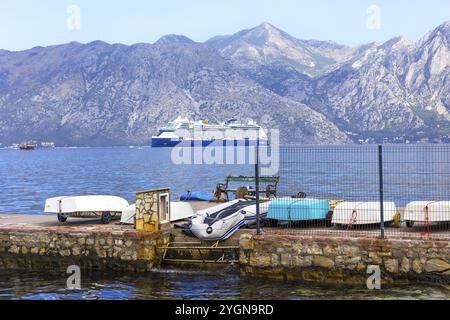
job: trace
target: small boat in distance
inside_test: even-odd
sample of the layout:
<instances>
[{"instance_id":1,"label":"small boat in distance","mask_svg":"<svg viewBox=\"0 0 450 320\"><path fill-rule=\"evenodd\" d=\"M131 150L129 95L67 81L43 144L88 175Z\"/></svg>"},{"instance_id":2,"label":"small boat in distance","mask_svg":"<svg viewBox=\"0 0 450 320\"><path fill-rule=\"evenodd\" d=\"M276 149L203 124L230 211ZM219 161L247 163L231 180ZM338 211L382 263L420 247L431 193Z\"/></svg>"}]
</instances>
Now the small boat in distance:
<instances>
[{"instance_id":1,"label":"small boat in distance","mask_svg":"<svg viewBox=\"0 0 450 320\"><path fill-rule=\"evenodd\" d=\"M22 150L34 150L36 147L36 145L34 144L27 143L23 143L19 145L19 149Z\"/></svg>"},{"instance_id":2,"label":"small boat in distance","mask_svg":"<svg viewBox=\"0 0 450 320\"><path fill-rule=\"evenodd\" d=\"M55 148L55 143L51 141L43 141L45 142L41 142L40 145L41 148Z\"/></svg>"}]
</instances>

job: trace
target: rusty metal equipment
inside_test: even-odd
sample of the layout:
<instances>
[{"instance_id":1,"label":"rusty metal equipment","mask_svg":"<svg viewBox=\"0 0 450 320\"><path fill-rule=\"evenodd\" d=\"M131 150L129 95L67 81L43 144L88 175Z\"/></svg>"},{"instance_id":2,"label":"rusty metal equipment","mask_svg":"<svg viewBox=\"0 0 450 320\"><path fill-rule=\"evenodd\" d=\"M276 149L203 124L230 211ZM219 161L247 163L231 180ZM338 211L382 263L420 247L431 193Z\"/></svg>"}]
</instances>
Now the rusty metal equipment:
<instances>
[{"instance_id":1,"label":"rusty metal equipment","mask_svg":"<svg viewBox=\"0 0 450 320\"><path fill-rule=\"evenodd\" d=\"M256 192L252 185L248 187L238 186L240 187L231 187L232 183L246 182L255 185L256 181L256 176L234 176L230 175L225 178L225 182L217 184L214 194L215 201L230 201L230 193L234 194L236 198L250 198L248 199L256 198ZM264 194L266 198L276 197L278 190L278 185L280 178L279 176L259 176L259 183L260 187L259 194Z\"/></svg>"},{"instance_id":2,"label":"rusty metal equipment","mask_svg":"<svg viewBox=\"0 0 450 320\"><path fill-rule=\"evenodd\" d=\"M167 244L167 246L157 248L157 250L163 250L164 252L162 258L163 262L174 263L207 263L211 264L216 263L220 264L229 263L237 263L239 254L239 246L220 246L218 241L213 244L214 245L209 246L199 241L193 241L191 242L171 242ZM181 258L167 257L168 251L185 252L190 252L190 259L186 258ZM211 252L216 253L215 257L211 257Z\"/></svg>"}]
</instances>

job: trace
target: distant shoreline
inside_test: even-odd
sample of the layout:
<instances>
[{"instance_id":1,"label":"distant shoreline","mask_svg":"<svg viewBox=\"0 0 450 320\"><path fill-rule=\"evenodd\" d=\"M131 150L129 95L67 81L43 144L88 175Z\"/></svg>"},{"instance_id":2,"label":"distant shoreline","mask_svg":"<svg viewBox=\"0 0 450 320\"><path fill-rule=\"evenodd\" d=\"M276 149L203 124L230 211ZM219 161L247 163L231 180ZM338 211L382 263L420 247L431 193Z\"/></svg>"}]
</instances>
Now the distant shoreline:
<instances>
[{"instance_id":1,"label":"distant shoreline","mask_svg":"<svg viewBox=\"0 0 450 320\"><path fill-rule=\"evenodd\" d=\"M351 144L281 144L280 146L281 148L286 147L342 147L349 146L358 147L356 146L365 147L382 145L387 146L429 146L450 145L450 143L443 142L435 143L422 143L419 142L415 143L384 143L362 144L355 143ZM70 149L104 149L119 148L140 149L144 148L153 149L171 149L174 147L160 148L153 148L148 145L125 145L121 146L57 146L52 148L44 147L39 147L34 150ZM0 147L0 150L20 150L16 148L6 147ZM212 146L215 147L223 147L221 146ZM233 146L226 146L229 147L235 147ZM200 147L203 148L208 148L206 147Z\"/></svg>"}]
</instances>

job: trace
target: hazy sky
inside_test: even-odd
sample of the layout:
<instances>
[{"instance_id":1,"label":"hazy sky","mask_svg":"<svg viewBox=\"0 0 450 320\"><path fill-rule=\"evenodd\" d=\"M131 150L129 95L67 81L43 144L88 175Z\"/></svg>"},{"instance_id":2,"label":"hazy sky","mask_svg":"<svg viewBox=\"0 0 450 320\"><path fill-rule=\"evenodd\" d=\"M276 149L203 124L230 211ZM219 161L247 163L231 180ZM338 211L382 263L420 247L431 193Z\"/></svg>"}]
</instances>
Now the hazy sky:
<instances>
[{"instance_id":1,"label":"hazy sky","mask_svg":"<svg viewBox=\"0 0 450 320\"><path fill-rule=\"evenodd\" d=\"M450 19L450 0L444 0L313 0L307 1L293 0L122 0L0 0L0 49L21 50L39 45L43 46L77 41L85 43L95 40L101 40L111 43L122 43L153 42L163 35L172 33L185 35L196 41L203 41L217 34L231 34L244 29L253 27L265 21L269 22L294 36L304 39L333 40L337 42L350 45L375 41L382 42L399 35L416 40L443 22Z\"/></svg>"}]
</instances>

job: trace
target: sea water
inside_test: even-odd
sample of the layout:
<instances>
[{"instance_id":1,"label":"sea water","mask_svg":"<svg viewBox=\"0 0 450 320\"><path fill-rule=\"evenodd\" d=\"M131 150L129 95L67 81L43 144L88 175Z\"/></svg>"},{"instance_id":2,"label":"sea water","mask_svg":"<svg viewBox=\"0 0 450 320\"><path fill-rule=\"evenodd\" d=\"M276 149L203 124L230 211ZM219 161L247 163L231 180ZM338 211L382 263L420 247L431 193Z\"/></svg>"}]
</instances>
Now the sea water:
<instances>
[{"instance_id":1,"label":"sea water","mask_svg":"<svg viewBox=\"0 0 450 320\"><path fill-rule=\"evenodd\" d=\"M104 194L121 196L133 203L135 191L159 187L171 187L172 199L187 191L212 194L217 183L222 182L227 175L254 175L254 166L251 162L244 164L178 164L172 161L172 149L124 148L61 148L27 151L0 149L0 213L27 214L42 214L46 198L64 195ZM0 299L210 299L350 299L354 298L367 299L399 298L410 299L450 299L449 287L444 285L409 285L384 287L380 290L368 290L365 286L346 288L337 286L326 287L300 283L257 279L241 275L236 267L230 266L226 271L210 272L189 271L165 268L144 274L110 274L98 273L82 274L82 290L75 291L66 289L67 274L63 272L33 272L1 271L0 276ZM318 147L297 147L281 148L279 168L280 181L279 192L285 196L304 190L309 196L334 199L378 199L378 159L375 147L348 147L322 146ZM385 155L386 198L391 198L401 206L412 199L444 198L449 196L450 170L448 148L427 146L424 150L409 148L389 149Z\"/></svg>"}]
</instances>

